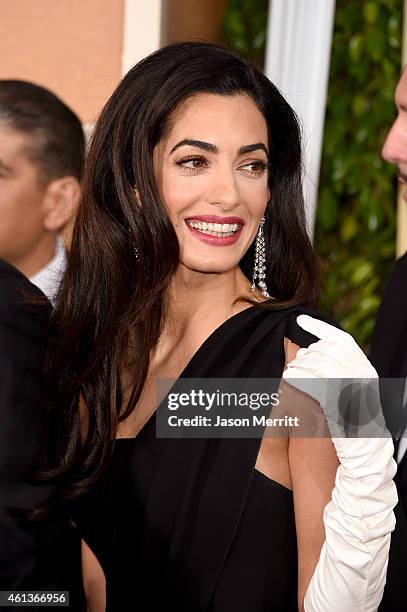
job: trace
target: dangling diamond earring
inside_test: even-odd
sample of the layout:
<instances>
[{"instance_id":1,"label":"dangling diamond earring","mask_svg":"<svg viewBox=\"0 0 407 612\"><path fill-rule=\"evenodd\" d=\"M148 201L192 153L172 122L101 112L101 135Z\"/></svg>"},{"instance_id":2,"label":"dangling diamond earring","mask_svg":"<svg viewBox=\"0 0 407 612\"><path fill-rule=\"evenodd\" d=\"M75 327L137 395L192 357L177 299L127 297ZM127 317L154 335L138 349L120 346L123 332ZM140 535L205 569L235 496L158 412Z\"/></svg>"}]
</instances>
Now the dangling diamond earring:
<instances>
[{"instance_id":1,"label":"dangling diamond earring","mask_svg":"<svg viewBox=\"0 0 407 612\"><path fill-rule=\"evenodd\" d=\"M257 284L262 293L263 297L268 298L270 297L267 288L265 281L264 283L266 266L265 265L265 244L263 230L263 226L265 222L265 217L263 216L260 224L255 243L255 256L251 290L256 291L256 279L259 279Z\"/></svg>"}]
</instances>

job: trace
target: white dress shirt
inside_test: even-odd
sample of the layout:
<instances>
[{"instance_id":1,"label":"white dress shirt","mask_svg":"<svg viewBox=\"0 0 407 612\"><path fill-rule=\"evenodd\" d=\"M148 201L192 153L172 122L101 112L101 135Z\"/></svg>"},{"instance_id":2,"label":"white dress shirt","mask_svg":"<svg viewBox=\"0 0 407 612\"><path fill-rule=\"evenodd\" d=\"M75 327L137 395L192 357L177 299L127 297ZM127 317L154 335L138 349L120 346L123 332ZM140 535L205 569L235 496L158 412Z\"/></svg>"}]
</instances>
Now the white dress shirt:
<instances>
[{"instance_id":1,"label":"white dress shirt","mask_svg":"<svg viewBox=\"0 0 407 612\"><path fill-rule=\"evenodd\" d=\"M407 449L407 433L406 428L403 432L401 437L399 443L397 454L397 463L400 463ZM404 410L406 410L407 408L407 378L406 381L404 388L403 403Z\"/></svg>"},{"instance_id":2,"label":"white dress shirt","mask_svg":"<svg viewBox=\"0 0 407 612\"><path fill-rule=\"evenodd\" d=\"M58 235L56 243L56 250L53 259L43 268L31 277L29 280L41 290L48 298L53 305L56 297L61 279L66 267L66 253L62 237Z\"/></svg>"}]
</instances>

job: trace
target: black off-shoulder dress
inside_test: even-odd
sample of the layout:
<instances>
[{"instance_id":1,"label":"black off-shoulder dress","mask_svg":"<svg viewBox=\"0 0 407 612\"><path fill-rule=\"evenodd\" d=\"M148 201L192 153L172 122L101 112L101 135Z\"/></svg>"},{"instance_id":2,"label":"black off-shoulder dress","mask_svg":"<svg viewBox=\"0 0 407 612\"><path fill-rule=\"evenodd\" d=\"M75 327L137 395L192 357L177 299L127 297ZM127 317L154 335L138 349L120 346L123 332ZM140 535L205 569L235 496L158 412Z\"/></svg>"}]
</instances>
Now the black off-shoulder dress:
<instances>
[{"instance_id":1,"label":"black off-shoulder dress","mask_svg":"<svg viewBox=\"0 0 407 612\"><path fill-rule=\"evenodd\" d=\"M99 560L106 576L108 612L135 612L176 610L180 612L297 612L297 545L292 491L270 479L254 468L262 439L164 439L156 437L154 414L135 438L117 439L110 468L75 510L74 517L84 538ZM328 320L314 311L300 307L268 311L253 306L231 317L211 334L191 359L179 378L280 378L285 364L284 336L301 346L307 346L318 339L299 328L295 319L302 312Z\"/></svg>"}]
</instances>

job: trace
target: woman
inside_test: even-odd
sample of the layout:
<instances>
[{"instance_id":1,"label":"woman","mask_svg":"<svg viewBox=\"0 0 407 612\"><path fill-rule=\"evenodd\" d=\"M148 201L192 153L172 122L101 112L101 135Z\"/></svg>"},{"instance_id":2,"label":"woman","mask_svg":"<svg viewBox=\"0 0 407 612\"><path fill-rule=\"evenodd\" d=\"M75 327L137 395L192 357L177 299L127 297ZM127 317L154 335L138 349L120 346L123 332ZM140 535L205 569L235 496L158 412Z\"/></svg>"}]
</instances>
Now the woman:
<instances>
[{"instance_id":1,"label":"woman","mask_svg":"<svg viewBox=\"0 0 407 612\"><path fill-rule=\"evenodd\" d=\"M350 539L338 527L353 522L332 502L333 522L322 517L334 489L338 458L330 438L162 439L155 437L155 384L159 378L280 378L287 362L296 376L309 373L308 360L316 357L303 352L292 362L299 346L307 347L316 337L296 324L298 314L318 314L306 308L318 299L317 263L306 233L301 184L301 150L298 124L292 109L264 75L234 54L210 43L180 43L163 48L142 61L125 76L102 112L92 138L67 272L60 293L56 314L61 333L56 370L65 407L61 412L61 496L76 503L73 513L84 540L84 584L91 610L122 610L197 610L274 611L317 610L322 596L334 610L373 609L383 587L394 503L391 441L380 441L383 465L372 471L380 474L379 493L381 529L376 529L373 540L381 546L378 554L361 517ZM368 363L356 346L339 336L329 347L345 344L335 370L340 377L352 359L365 371ZM338 602L335 568L328 539L330 532L337 538L337 553L351 573L341 572L343 600ZM363 556L353 575L346 562L349 547ZM371 593L366 559L375 570L375 593ZM322 376L329 356L312 370L313 375ZM339 456L346 479L346 457ZM366 538L355 545L355 533Z\"/></svg>"}]
</instances>

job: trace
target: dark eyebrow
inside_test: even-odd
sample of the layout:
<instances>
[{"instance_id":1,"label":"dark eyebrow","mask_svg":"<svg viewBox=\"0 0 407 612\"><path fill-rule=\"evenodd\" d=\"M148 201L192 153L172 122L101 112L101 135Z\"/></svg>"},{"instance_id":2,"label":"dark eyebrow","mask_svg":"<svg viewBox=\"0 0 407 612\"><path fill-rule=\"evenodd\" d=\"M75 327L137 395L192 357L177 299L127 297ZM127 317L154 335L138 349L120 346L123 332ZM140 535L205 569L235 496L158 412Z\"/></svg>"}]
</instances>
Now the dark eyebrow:
<instances>
[{"instance_id":1,"label":"dark eyebrow","mask_svg":"<svg viewBox=\"0 0 407 612\"><path fill-rule=\"evenodd\" d=\"M256 150L263 150L266 154L268 157L268 151L266 147L263 143L254 143L256 144L246 145L244 146L239 149L239 155L240 155L252 152Z\"/></svg>"},{"instance_id":2,"label":"dark eyebrow","mask_svg":"<svg viewBox=\"0 0 407 612\"><path fill-rule=\"evenodd\" d=\"M177 149L182 146L187 145L196 147L208 152L214 153L218 153L218 147L214 144L202 141L190 139L184 139L173 147L169 154L171 154ZM240 148L238 152L240 156L241 155L252 152L256 150L263 150L268 157L268 152L266 146L262 143L255 143L250 145L246 145Z\"/></svg>"},{"instance_id":3,"label":"dark eyebrow","mask_svg":"<svg viewBox=\"0 0 407 612\"><path fill-rule=\"evenodd\" d=\"M171 154L177 149L182 146L187 145L194 146L208 152L214 153L218 153L218 148L213 144L202 141L190 139L183 139L175 145L172 149L170 153Z\"/></svg>"}]
</instances>

